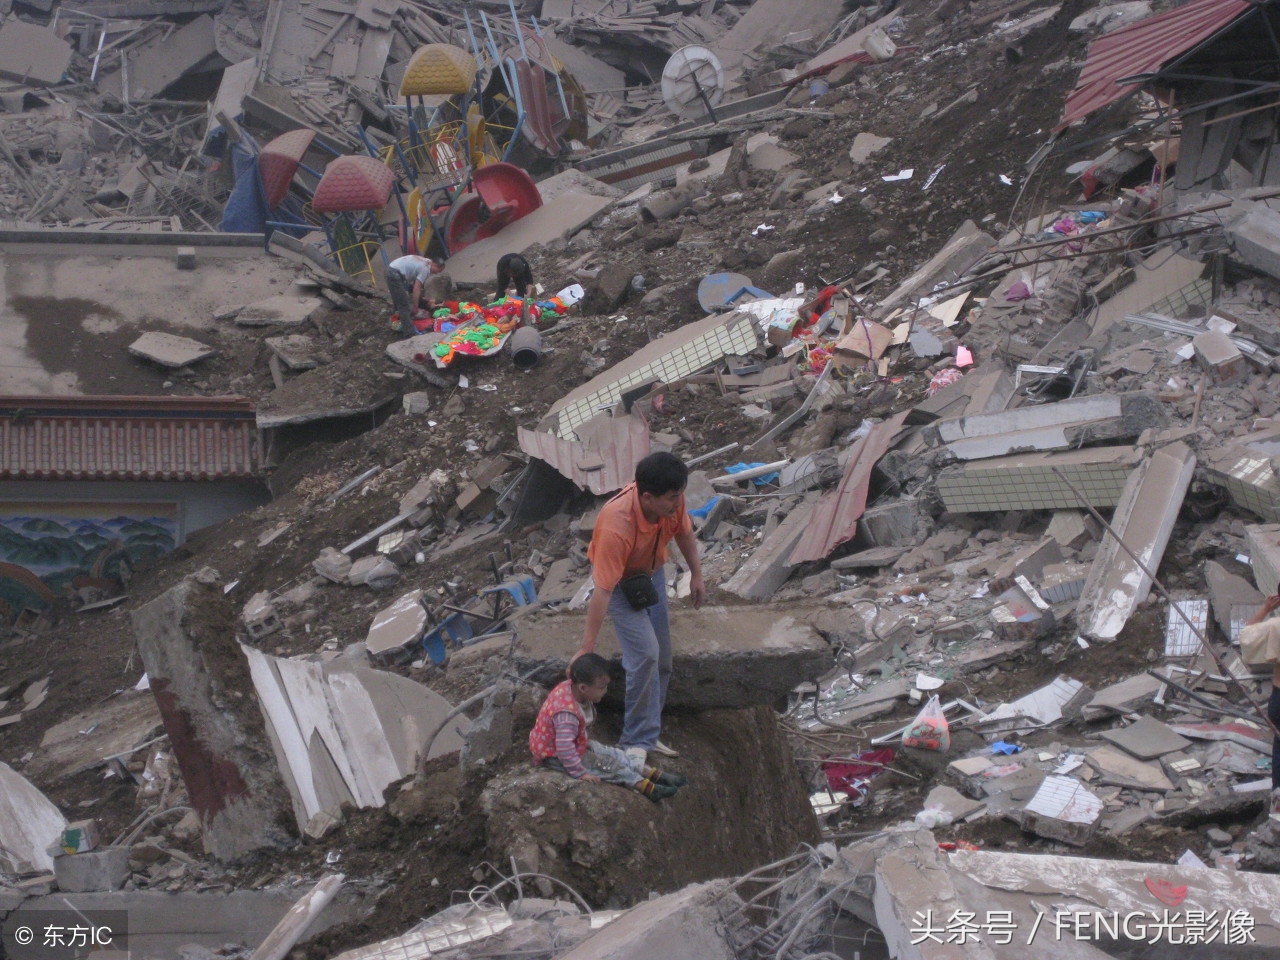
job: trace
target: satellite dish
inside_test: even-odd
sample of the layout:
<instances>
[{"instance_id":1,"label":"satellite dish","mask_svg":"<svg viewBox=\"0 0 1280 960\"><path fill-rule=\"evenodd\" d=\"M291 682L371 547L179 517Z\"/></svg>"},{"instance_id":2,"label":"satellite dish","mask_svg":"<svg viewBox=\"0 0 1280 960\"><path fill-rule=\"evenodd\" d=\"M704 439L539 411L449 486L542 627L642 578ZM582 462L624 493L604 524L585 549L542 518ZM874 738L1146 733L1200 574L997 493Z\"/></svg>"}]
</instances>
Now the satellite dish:
<instances>
[{"instance_id":1,"label":"satellite dish","mask_svg":"<svg viewBox=\"0 0 1280 960\"><path fill-rule=\"evenodd\" d=\"M664 101L674 114L689 120L700 120L708 116L715 122L714 107L721 102L724 85L724 71L721 62L711 50L699 45L688 45L677 50L670 58L664 68L661 79L661 89Z\"/></svg>"}]
</instances>

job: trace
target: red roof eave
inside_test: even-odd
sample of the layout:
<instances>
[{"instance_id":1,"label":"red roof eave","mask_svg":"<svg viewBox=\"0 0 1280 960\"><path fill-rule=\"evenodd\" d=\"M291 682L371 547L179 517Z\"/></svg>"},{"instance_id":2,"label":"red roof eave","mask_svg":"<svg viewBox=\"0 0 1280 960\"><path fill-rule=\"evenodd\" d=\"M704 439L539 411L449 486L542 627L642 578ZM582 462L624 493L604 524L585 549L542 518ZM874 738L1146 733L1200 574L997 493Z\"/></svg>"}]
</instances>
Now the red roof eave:
<instances>
[{"instance_id":1,"label":"red roof eave","mask_svg":"<svg viewBox=\"0 0 1280 960\"><path fill-rule=\"evenodd\" d=\"M1195 0L1189 4L1116 30L1091 42L1076 86L1068 96L1061 119L1054 129L1059 131L1120 98L1141 88L1142 82L1120 84L1121 80L1155 73L1166 63L1179 57L1205 42L1256 6L1248 0Z\"/></svg>"}]
</instances>

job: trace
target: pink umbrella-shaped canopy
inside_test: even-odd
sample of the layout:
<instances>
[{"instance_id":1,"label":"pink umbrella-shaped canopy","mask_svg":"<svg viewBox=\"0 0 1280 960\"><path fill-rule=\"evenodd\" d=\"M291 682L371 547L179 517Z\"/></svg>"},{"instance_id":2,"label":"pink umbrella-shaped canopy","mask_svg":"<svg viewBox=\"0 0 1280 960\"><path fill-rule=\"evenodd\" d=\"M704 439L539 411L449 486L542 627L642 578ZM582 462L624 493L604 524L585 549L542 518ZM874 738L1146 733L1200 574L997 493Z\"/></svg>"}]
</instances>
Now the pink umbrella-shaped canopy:
<instances>
[{"instance_id":1,"label":"pink umbrella-shaped canopy","mask_svg":"<svg viewBox=\"0 0 1280 960\"><path fill-rule=\"evenodd\" d=\"M285 199L294 175L317 133L309 128L300 128L277 136L262 148L258 159L268 207L275 208Z\"/></svg>"},{"instance_id":2,"label":"pink umbrella-shaped canopy","mask_svg":"<svg viewBox=\"0 0 1280 960\"><path fill-rule=\"evenodd\" d=\"M329 163L313 195L312 204L316 212L333 213L382 209L388 203L395 181L395 175L391 169L373 157L355 155L339 157Z\"/></svg>"}]
</instances>

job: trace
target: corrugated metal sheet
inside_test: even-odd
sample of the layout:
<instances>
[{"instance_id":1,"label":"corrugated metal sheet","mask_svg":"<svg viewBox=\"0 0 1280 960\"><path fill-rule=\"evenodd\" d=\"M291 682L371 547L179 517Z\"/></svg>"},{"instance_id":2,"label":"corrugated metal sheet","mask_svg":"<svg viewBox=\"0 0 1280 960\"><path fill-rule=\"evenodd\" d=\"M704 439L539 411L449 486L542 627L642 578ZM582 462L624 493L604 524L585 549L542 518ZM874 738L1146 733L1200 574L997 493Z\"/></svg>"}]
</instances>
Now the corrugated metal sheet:
<instances>
[{"instance_id":1,"label":"corrugated metal sheet","mask_svg":"<svg viewBox=\"0 0 1280 960\"><path fill-rule=\"evenodd\" d=\"M259 439L252 403L235 397L193 401L168 398L111 397L0 397L0 480L60 479L65 480L215 480L261 476Z\"/></svg>"},{"instance_id":2,"label":"corrugated metal sheet","mask_svg":"<svg viewBox=\"0 0 1280 960\"><path fill-rule=\"evenodd\" d=\"M852 538L856 532L857 521L865 511L869 483L872 469L894 441L911 411L907 410L894 417L874 426L862 440L856 454L852 457L838 486L823 497L813 509L804 533L791 554L789 562L792 566L807 561L825 558L838 546Z\"/></svg>"},{"instance_id":3,"label":"corrugated metal sheet","mask_svg":"<svg viewBox=\"0 0 1280 960\"><path fill-rule=\"evenodd\" d=\"M600 495L619 490L633 479L636 464L650 452L650 433L647 423L637 415L615 418L602 415L577 428L581 442L563 439L552 434L518 427L518 441L522 451L547 463L579 487ZM585 469L584 465L603 462L599 469Z\"/></svg>"},{"instance_id":4,"label":"corrugated metal sheet","mask_svg":"<svg viewBox=\"0 0 1280 960\"><path fill-rule=\"evenodd\" d=\"M1255 6L1246 0L1195 0L1189 4L1116 30L1092 42L1076 87L1068 96L1062 118L1055 129L1060 130L1140 87L1141 83L1119 84L1122 79L1156 72L1164 65L1203 43Z\"/></svg>"}]
</instances>

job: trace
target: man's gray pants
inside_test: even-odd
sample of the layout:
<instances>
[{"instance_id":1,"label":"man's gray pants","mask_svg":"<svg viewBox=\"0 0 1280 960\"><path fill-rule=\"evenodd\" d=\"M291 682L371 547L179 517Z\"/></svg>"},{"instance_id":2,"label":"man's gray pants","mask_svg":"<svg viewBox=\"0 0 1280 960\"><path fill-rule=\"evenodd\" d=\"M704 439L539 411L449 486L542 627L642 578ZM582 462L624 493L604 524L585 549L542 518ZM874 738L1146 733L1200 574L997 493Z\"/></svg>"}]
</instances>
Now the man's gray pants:
<instances>
[{"instance_id":1,"label":"man's gray pants","mask_svg":"<svg viewBox=\"0 0 1280 960\"><path fill-rule=\"evenodd\" d=\"M661 728L661 717L672 669L672 654L665 572L661 567L652 578L660 602L646 609L638 611L631 608L620 589L613 590L607 610L622 650L626 681L624 727L618 744L623 747L638 746L650 751L659 739Z\"/></svg>"}]
</instances>

